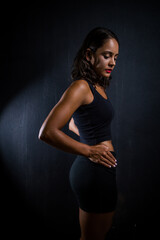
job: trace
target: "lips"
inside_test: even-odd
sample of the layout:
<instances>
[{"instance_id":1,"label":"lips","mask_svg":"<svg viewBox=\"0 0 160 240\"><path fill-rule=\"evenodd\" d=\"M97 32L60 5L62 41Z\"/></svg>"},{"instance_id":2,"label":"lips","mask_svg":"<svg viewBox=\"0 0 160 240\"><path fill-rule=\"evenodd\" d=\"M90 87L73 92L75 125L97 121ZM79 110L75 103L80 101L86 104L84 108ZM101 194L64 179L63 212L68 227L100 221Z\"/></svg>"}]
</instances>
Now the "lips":
<instances>
[{"instance_id":1,"label":"lips","mask_svg":"<svg viewBox=\"0 0 160 240\"><path fill-rule=\"evenodd\" d=\"M112 71L112 69L105 69L105 70L107 73L111 73Z\"/></svg>"}]
</instances>

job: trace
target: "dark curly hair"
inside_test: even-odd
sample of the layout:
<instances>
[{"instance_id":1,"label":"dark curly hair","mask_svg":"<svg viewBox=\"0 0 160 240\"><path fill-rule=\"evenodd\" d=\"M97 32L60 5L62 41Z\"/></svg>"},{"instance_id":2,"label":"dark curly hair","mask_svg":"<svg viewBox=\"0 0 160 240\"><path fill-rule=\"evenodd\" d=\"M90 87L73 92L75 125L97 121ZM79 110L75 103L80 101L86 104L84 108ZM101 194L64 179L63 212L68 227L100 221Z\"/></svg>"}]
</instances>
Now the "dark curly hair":
<instances>
[{"instance_id":1,"label":"dark curly hair","mask_svg":"<svg viewBox=\"0 0 160 240\"><path fill-rule=\"evenodd\" d=\"M119 43L118 36L110 30L106 28L100 27L96 27L90 31L84 40L82 45L76 55L73 62L72 66L71 75L72 81L74 81L80 79L84 79L88 80L94 85L97 83L106 89L106 87L110 85L111 75L110 77L106 77L98 75L93 68L92 64L86 58L86 52L87 48L90 48L93 53L95 53L97 49L101 47L106 41L107 40L113 38Z\"/></svg>"}]
</instances>

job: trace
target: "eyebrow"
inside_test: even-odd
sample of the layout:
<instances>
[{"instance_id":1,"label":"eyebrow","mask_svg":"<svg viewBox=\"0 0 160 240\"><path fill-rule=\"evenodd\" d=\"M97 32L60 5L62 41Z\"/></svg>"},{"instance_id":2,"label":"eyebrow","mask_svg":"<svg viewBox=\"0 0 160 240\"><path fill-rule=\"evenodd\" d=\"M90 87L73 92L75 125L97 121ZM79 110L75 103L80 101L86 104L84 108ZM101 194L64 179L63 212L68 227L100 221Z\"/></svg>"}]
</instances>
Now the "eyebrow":
<instances>
[{"instance_id":1,"label":"eyebrow","mask_svg":"<svg viewBox=\"0 0 160 240\"><path fill-rule=\"evenodd\" d=\"M110 53L112 56L114 53L110 51L105 51L101 53ZM118 53L114 55L116 56L120 55L118 54Z\"/></svg>"}]
</instances>

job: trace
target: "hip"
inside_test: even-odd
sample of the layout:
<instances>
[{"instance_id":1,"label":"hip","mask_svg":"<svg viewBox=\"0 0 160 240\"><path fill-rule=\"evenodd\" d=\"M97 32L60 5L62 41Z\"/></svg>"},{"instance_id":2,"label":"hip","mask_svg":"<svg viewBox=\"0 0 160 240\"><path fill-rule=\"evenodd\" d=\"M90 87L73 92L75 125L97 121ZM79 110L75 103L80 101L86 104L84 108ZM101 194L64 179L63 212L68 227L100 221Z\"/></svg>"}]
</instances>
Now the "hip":
<instances>
[{"instance_id":1,"label":"hip","mask_svg":"<svg viewBox=\"0 0 160 240\"><path fill-rule=\"evenodd\" d=\"M86 157L84 156L78 155L75 160L71 167L69 175L71 185L77 184L77 183L84 187L88 186L87 187L99 184L99 187L103 186L112 184L116 184L116 167L113 167L109 168L104 166L104 165L96 163L93 162ZM113 155L116 156L115 152L112 152Z\"/></svg>"},{"instance_id":2,"label":"hip","mask_svg":"<svg viewBox=\"0 0 160 240\"><path fill-rule=\"evenodd\" d=\"M71 168L73 167L78 168L77 171L79 168L79 172L81 170L86 172L86 170L90 170L95 173L99 171L97 170L101 170L100 169L105 171L106 172L114 174L116 173L116 167L113 167L109 168L101 164L97 163L96 163L92 161L88 158L86 156L78 155L77 156L74 161L74 163L73 163ZM110 151L115 158L116 158L116 153L114 151Z\"/></svg>"}]
</instances>

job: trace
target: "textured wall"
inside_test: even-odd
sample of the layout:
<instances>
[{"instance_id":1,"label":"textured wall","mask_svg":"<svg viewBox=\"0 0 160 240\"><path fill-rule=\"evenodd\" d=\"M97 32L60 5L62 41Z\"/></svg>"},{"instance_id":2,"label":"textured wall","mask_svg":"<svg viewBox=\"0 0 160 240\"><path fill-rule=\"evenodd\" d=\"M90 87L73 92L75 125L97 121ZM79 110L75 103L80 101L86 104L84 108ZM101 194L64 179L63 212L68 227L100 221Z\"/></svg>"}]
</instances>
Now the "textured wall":
<instances>
[{"instance_id":1,"label":"textured wall","mask_svg":"<svg viewBox=\"0 0 160 240\"><path fill-rule=\"evenodd\" d=\"M38 139L38 133L42 123L52 108L58 101L70 83L70 72L73 59L87 33L94 27L101 26L111 28L120 38L120 54L108 94L115 109L115 116L112 125L113 144L117 153L118 162L117 177L119 189L119 200L114 223L115 229L120 232L135 231L135 225L139 229L145 230L157 215L159 199L157 195L157 190L159 183L158 173L159 163L159 104L160 100L159 61L160 23L159 10L159 3L155 4L148 2L144 4L139 1L82 1L62 3L55 2L48 4L27 4L22 6L16 3L9 5L3 3L1 19L1 83L0 145L2 187L1 191L3 228L6 234L10 228L14 234L29 234L32 229L32 234L52 234L51 236L58 232L60 237L64 234L74 239L79 236L78 213L78 205L70 188L68 176L70 168L76 156L51 147ZM69 131L67 124L62 130L76 140L80 140L75 134Z\"/></svg>"}]
</instances>

